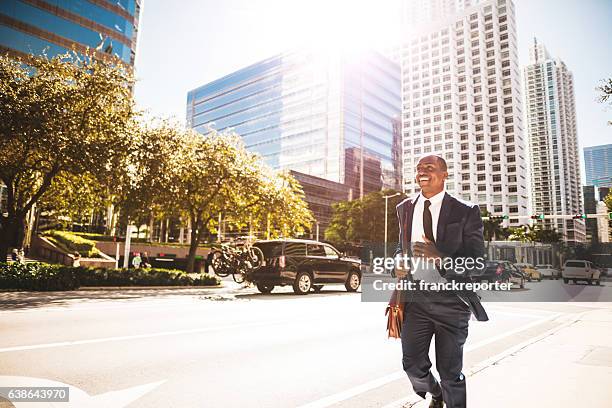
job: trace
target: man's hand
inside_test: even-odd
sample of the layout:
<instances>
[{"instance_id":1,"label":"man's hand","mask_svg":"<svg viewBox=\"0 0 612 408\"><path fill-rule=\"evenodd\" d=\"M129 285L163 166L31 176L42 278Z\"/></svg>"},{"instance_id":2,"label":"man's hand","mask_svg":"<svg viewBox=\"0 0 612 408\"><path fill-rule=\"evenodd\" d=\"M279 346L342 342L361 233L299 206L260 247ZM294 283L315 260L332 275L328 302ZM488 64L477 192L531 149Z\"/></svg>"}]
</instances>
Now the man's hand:
<instances>
[{"instance_id":1,"label":"man's hand","mask_svg":"<svg viewBox=\"0 0 612 408\"><path fill-rule=\"evenodd\" d=\"M423 234L422 238L425 242L417 242L413 243L412 252L414 257L432 258L441 259L443 255L437 249L434 243L428 239Z\"/></svg>"},{"instance_id":2,"label":"man's hand","mask_svg":"<svg viewBox=\"0 0 612 408\"><path fill-rule=\"evenodd\" d=\"M400 266L396 266L395 270L395 274L397 278L403 279L404 278L408 275L409 271L408 269L404 269L404 268Z\"/></svg>"}]
</instances>

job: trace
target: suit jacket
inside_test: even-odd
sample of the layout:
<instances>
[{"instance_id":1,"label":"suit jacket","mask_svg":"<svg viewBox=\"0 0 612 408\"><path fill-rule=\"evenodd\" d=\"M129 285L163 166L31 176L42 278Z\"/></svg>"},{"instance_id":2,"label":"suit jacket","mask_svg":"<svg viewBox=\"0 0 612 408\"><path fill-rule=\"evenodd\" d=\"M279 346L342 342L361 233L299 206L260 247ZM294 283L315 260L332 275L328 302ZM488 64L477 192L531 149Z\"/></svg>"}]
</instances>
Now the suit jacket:
<instances>
[{"instance_id":1,"label":"suit jacket","mask_svg":"<svg viewBox=\"0 0 612 408\"><path fill-rule=\"evenodd\" d=\"M484 258L485 249L483 231L484 229L478 205L476 205L456 198L445 192L439 215L436 234L436 248L443 254L443 258ZM396 208L399 222L399 241L394 256L405 252L411 257L411 237L414 206L420 195L407 199L399 203ZM480 301L480 297L473 291L454 292L468 304L476 319L480 321L487 321L488 317ZM470 277L471 272L467 267L464 272L459 274L452 270L441 270L447 280L451 281L466 282L472 281ZM414 295L414 291L403 291L400 296L401 302L411 302ZM408 275L409 280L412 275Z\"/></svg>"}]
</instances>

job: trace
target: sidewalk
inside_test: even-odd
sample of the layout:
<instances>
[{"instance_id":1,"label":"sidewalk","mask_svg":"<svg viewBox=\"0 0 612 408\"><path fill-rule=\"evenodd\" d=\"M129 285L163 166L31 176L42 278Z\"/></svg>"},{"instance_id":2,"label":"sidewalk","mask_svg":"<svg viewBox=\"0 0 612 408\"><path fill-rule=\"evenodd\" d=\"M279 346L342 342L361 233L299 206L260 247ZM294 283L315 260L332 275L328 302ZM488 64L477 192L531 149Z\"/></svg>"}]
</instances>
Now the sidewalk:
<instances>
[{"instance_id":1,"label":"sidewalk","mask_svg":"<svg viewBox=\"0 0 612 408\"><path fill-rule=\"evenodd\" d=\"M569 317L563 325L514 347L506 352L478 365L467 372L468 406L477 408L484 407L507 408L527 407L549 408L577 407L602 408L610 406L612 399L612 307L607 309L587 311L579 315ZM419 408L427 407L429 402L412 402L403 406Z\"/></svg>"}]
</instances>

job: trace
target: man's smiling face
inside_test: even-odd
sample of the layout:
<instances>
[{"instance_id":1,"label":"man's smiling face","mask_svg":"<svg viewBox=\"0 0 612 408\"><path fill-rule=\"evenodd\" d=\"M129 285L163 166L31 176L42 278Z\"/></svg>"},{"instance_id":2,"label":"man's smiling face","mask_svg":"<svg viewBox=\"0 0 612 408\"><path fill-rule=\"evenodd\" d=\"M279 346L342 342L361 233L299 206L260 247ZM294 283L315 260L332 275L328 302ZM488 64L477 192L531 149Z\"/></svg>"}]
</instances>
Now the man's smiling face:
<instances>
[{"instance_id":1,"label":"man's smiling face","mask_svg":"<svg viewBox=\"0 0 612 408\"><path fill-rule=\"evenodd\" d=\"M415 182L419 185L424 196L428 198L440 192L444 189L444 183L448 175L444 160L439 157L434 155L432 155L421 158L417 166L416 170Z\"/></svg>"}]
</instances>

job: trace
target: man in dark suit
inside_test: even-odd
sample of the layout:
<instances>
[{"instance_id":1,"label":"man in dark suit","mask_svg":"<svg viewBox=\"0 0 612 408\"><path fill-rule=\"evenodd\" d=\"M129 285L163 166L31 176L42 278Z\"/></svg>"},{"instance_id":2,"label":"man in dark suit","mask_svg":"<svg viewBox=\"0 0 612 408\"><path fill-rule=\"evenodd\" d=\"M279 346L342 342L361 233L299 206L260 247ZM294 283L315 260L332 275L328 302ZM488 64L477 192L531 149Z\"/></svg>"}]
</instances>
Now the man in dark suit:
<instances>
[{"instance_id":1,"label":"man in dark suit","mask_svg":"<svg viewBox=\"0 0 612 408\"><path fill-rule=\"evenodd\" d=\"M470 269L484 260L483 224L478 206L458 199L445 192L444 183L448 176L446 162L442 157L431 155L422 158L417 165L415 180L422 190L418 196L402 201L397 207L400 232L398 248L394 256L405 255L411 260L408 268L399 267L394 270L395 276L407 280L420 281L431 283L470 282ZM401 302L405 303L401 336L403 356L402 363L416 393L425 398L427 392L433 396L430 407L439 408L445 407L454 408L466 407L466 389L465 378L462 372L463 356L463 346L467 338L469 317L473 313L477 320L486 321L488 317L476 293L472 291L455 292L451 291L409 290L400 293ZM435 334L436 368L441 377L439 382L430 371L429 349L431 340ZM466 265L466 260L471 258L470 268L448 267L450 265Z\"/></svg>"}]
</instances>

